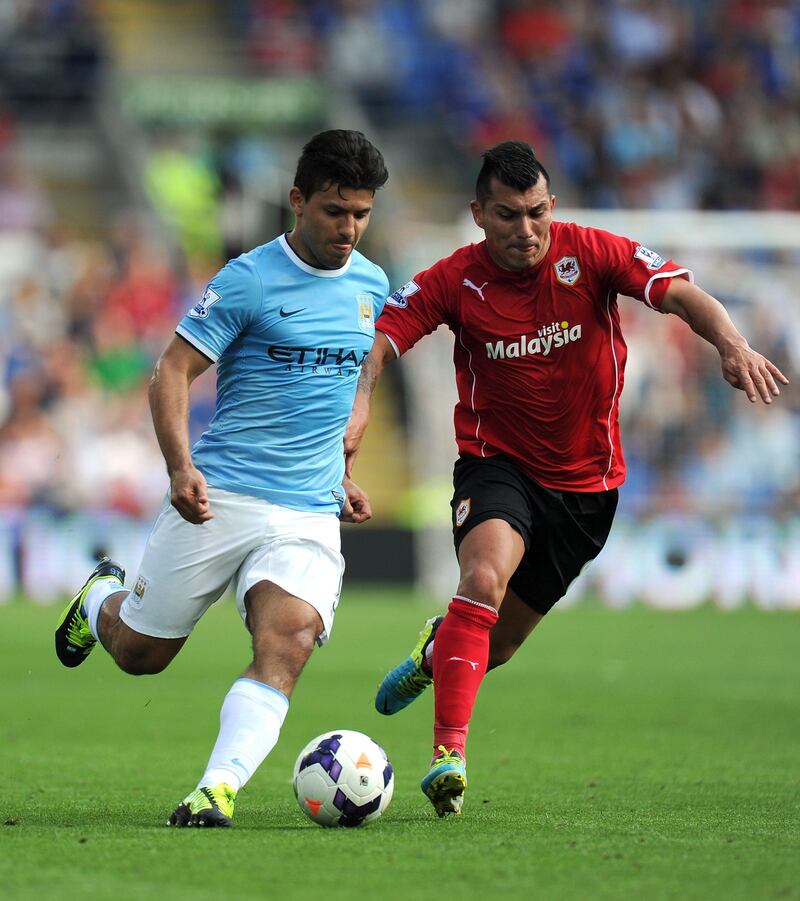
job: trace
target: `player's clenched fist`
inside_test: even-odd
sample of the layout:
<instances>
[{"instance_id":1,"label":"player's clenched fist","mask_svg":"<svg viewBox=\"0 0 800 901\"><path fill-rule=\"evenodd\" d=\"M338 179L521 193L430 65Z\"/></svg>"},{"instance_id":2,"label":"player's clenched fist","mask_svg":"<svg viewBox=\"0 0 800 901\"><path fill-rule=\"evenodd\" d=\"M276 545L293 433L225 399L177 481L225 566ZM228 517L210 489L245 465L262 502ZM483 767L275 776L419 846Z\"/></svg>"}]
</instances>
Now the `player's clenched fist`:
<instances>
[{"instance_id":1,"label":"player's clenched fist","mask_svg":"<svg viewBox=\"0 0 800 901\"><path fill-rule=\"evenodd\" d=\"M187 521L194 524L200 524L214 518L209 502L206 481L201 472L195 468L189 470L173 473L171 477L171 503L183 518Z\"/></svg>"},{"instance_id":2,"label":"player's clenched fist","mask_svg":"<svg viewBox=\"0 0 800 901\"><path fill-rule=\"evenodd\" d=\"M352 481L346 477L342 482L346 492L346 500L340 515L342 521L360 524L372 518L372 512L370 503L367 493Z\"/></svg>"}]
</instances>

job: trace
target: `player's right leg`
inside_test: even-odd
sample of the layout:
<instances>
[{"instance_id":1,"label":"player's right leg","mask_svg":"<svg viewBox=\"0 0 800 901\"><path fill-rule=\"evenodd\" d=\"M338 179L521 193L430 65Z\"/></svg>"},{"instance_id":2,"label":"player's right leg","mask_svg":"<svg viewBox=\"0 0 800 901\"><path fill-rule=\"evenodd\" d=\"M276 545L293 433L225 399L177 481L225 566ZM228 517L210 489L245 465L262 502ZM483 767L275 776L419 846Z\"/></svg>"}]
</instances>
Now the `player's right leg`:
<instances>
[{"instance_id":1,"label":"player's right leg","mask_svg":"<svg viewBox=\"0 0 800 901\"><path fill-rule=\"evenodd\" d=\"M70 669L81 664L99 641L123 671L135 675L154 674L162 671L176 655L185 641L185 637L171 638L156 637L129 627L120 617L120 609L132 593L124 588L125 572L121 565L104 557L97 565L79 591L63 611L55 632L55 649L60 661Z\"/></svg>"},{"instance_id":2,"label":"player's right leg","mask_svg":"<svg viewBox=\"0 0 800 901\"><path fill-rule=\"evenodd\" d=\"M375 701L376 710L383 715L393 715L406 707L419 697L433 681L432 664L430 651L437 631L444 617L436 616L427 620L420 633L416 644L408 656L384 677L377 690Z\"/></svg>"},{"instance_id":3,"label":"player's right leg","mask_svg":"<svg viewBox=\"0 0 800 901\"><path fill-rule=\"evenodd\" d=\"M522 600L514 590L508 588L500 610L498 620L490 632L490 645L487 672L508 662L543 618L544 614L534 609Z\"/></svg>"},{"instance_id":4,"label":"player's right leg","mask_svg":"<svg viewBox=\"0 0 800 901\"><path fill-rule=\"evenodd\" d=\"M55 631L55 650L60 661L65 667L73 668L81 664L93 649L97 639L96 615L100 605L107 597L124 589L125 572L121 565L104 556L95 567L83 585L63 610Z\"/></svg>"},{"instance_id":5,"label":"player's right leg","mask_svg":"<svg viewBox=\"0 0 800 901\"><path fill-rule=\"evenodd\" d=\"M125 672L140 675L157 673L164 669L179 651L206 610L221 597L243 560L258 540L261 525L259 504L244 496L209 487L209 498L214 511L214 518L202 524L188 523L166 500L152 528L133 587L125 596L116 595L105 601L98 618L98 635L106 649Z\"/></svg>"}]
</instances>

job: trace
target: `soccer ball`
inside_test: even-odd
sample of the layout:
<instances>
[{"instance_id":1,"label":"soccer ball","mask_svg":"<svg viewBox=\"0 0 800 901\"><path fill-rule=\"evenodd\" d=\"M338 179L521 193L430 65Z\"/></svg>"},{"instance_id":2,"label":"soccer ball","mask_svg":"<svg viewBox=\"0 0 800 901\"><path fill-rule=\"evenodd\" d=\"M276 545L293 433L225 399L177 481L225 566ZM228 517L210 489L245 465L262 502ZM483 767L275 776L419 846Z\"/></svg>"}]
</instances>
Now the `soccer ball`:
<instances>
[{"instance_id":1,"label":"soccer ball","mask_svg":"<svg viewBox=\"0 0 800 901\"><path fill-rule=\"evenodd\" d=\"M354 827L372 822L381 816L388 806L393 794L394 780L393 768L382 748L368 736L353 730L335 730L323 734L310 741L298 756L293 773L293 788L300 807L314 822L327 827L339 826Z\"/></svg>"}]
</instances>

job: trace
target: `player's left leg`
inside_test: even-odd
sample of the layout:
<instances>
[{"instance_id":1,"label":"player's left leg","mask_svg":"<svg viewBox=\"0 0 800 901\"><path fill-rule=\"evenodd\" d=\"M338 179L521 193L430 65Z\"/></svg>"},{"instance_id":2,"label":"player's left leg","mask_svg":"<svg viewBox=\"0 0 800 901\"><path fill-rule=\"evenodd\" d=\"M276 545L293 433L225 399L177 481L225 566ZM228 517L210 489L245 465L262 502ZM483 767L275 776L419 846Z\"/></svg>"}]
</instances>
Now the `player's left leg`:
<instances>
[{"instance_id":1,"label":"player's left leg","mask_svg":"<svg viewBox=\"0 0 800 901\"><path fill-rule=\"evenodd\" d=\"M433 684L433 657L436 635L444 617L440 615L427 619L410 654L384 676L376 692L375 705L377 711L385 715L393 715L401 711L423 694L428 687ZM490 644L487 672L509 661L544 616L522 601L512 589L508 588L499 612L498 620L490 631Z\"/></svg>"},{"instance_id":2,"label":"player's left leg","mask_svg":"<svg viewBox=\"0 0 800 901\"><path fill-rule=\"evenodd\" d=\"M170 818L170 825L227 826L231 824L236 793L252 776L277 743L293 688L324 628L320 615L313 606L269 582L261 581L246 593L247 621L253 637L253 660L225 697L220 714L220 730L204 773L196 790L181 803Z\"/></svg>"},{"instance_id":3,"label":"player's left leg","mask_svg":"<svg viewBox=\"0 0 800 901\"><path fill-rule=\"evenodd\" d=\"M184 800L168 820L172 826L230 826L236 792L247 782L277 742L295 684L315 644L324 644L331 631L345 564L341 556L338 518L331 514L306 513L269 505L264 518L262 544L251 552L237 573L237 605L253 638L253 658L250 665L230 689L223 703L217 741L197 789Z\"/></svg>"},{"instance_id":4,"label":"player's left leg","mask_svg":"<svg viewBox=\"0 0 800 901\"><path fill-rule=\"evenodd\" d=\"M422 790L429 798L439 816L460 812L466 786L465 747L469 723L480 686L487 670L491 631L498 621L498 613L506 594L508 582L520 563L525 551L524 541L518 531L503 519L487 519L474 526L462 540L459 547L460 578L457 593L449 605L447 614L438 629L433 650L434 694L434 754L430 770L421 783Z\"/></svg>"},{"instance_id":5,"label":"player's left leg","mask_svg":"<svg viewBox=\"0 0 800 901\"><path fill-rule=\"evenodd\" d=\"M477 693L488 664L491 631L498 621L498 612L506 595L508 582L523 556L525 549L522 537L508 522L498 519L489 519L475 526L464 538L459 547L460 578L457 591L437 632L433 652L435 712L434 749L441 745L459 751L463 757L469 721Z\"/></svg>"}]
</instances>

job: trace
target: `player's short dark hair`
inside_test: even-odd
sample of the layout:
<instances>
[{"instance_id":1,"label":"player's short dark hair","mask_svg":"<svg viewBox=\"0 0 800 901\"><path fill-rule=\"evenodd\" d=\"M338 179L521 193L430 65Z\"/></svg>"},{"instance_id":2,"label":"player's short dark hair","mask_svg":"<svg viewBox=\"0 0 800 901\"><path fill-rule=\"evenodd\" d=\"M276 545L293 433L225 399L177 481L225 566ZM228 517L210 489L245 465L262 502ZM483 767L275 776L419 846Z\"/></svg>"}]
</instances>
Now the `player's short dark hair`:
<instances>
[{"instance_id":1,"label":"player's short dark hair","mask_svg":"<svg viewBox=\"0 0 800 901\"><path fill-rule=\"evenodd\" d=\"M307 201L315 191L325 190L334 184L342 188L376 191L386 183L388 174L381 152L359 131L340 129L333 129L318 133L305 144L298 161L294 183Z\"/></svg>"},{"instance_id":2,"label":"player's short dark hair","mask_svg":"<svg viewBox=\"0 0 800 901\"><path fill-rule=\"evenodd\" d=\"M536 184L540 176L544 177L549 193L550 189L550 177L542 163L537 159L533 147L523 141L506 141L494 146L482 154L483 164L477 178L476 187L476 199L482 207L491 195L490 184L492 177L520 192L524 192Z\"/></svg>"}]
</instances>

